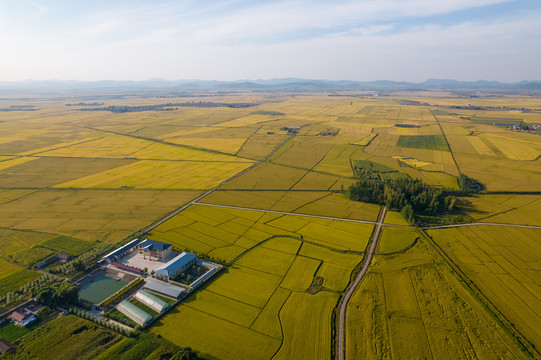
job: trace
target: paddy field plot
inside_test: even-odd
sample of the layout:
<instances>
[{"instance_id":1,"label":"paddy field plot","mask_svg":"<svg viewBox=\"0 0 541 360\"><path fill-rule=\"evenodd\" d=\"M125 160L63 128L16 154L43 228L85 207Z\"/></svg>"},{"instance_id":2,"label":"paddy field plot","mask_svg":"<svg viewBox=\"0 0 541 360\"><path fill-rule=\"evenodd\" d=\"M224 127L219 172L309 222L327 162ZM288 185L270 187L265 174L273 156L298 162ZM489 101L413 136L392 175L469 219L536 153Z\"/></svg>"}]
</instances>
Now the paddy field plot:
<instances>
[{"instance_id":1,"label":"paddy field plot","mask_svg":"<svg viewBox=\"0 0 541 360\"><path fill-rule=\"evenodd\" d=\"M244 144L257 130L253 128L236 128L232 129L223 127L216 129L213 127L198 127L193 129L190 131L183 131L168 135L162 139L167 142L184 145L232 154L235 155Z\"/></svg>"},{"instance_id":2,"label":"paddy field plot","mask_svg":"<svg viewBox=\"0 0 541 360\"><path fill-rule=\"evenodd\" d=\"M60 188L119 188L123 187L141 189L201 189L212 188L250 166L252 164L239 162L234 163L214 162L172 161L158 161L142 160L74 180L62 183L54 186Z\"/></svg>"},{"instance_id":3,"label":"paddy field plot","mask_svg":"<svg viewBox=\"0 0 541 360\"><path fill-rule=\"evenodd\" d=\"M478 195L464 199L461 199L469 215L479 222L491 222L509 224L513 224L534 225L541 226L541 219L539 215L541 212L541 197L534 195L498 195L486 194L484 195Z\"/></svg>"},{"instance_id":4,"label":"paddy field plot","mask_svg":"<svg viewBox=\"0 0 541 360\"><path fill-rule=\"evenodd\" d=\"M297 217L293 215L267 214L263 212L214 207L201 205L192 205L188 209L152 230L150 235L159 240L169 242L181 249L185 248L198 253L203 252L220 258L228 262L233 260L242 253L249 250L264 240L269 240L277 236L287 236L305 240L323 247L345 251L363 251L371 234L373 226L369 224L351 223L345 223L338 220L328 220L306 217ZM258 264L256 259L252 266L260 270L280 275L285 270L292 259L282 264L279 260L280 254L272 257L274 264L269 264L270 268L265 268L264 262ZM252 262L253 254L245 255L240 263ZM271 252L272 247L267 246ZM257 255L254 259L261 258ZM221 253L221 257L216 254Z\"/></svg>"},{"instance_id":5,"label":"paddy field plot","mask_svg":"<svg viewBox=\"0 0 541 360\"><path fill-rule=\"evenodd\" d=\"M193 191L149 190L88 190L47 189L33 192L25 196L0 205L0 226L23 231L32 231L53 234L70 236L84 240L93 241L97 239L104 241L116 242L136 230L144 227L197 196L201 192Z\"/></svg>"},{"instance_id":6,"label":"paddy field plot","mask_svg":"<svg viewBox=\"0 0 541 360\"><path fill-rule=\"evenodd\" d=\"M50 238L55 235L45 233L30 231L24 231L8 229L4 228L0 228L0 256L15 252L20 250L32 247L32 246Z\"/></svg>"},{"instance_id":7,"label":"paddy field plot","mask_svg":"<svg viewBox=\"0 0 541 360\"><path fill-rule=\"evenodd\" d=\"M23 249L5 256L5 259L11 262L24 267L30 267L34 265L55 253L52 250L41 247L33 247L31 248Z\"/></svg>"},{"instance_id":8,"label":"paddy field plot","mask_svg":"<svg viewBox=\"0 0 541 360\"><path fill-rule=\"evenodd\" d=\"M39 244L39 246L53 250L57 252L64 253L69 254L67 255L77 256L97 246L97 243L82 240L70 237L59 235L43 242Z\"/></svg>"},{"instance_id":9,"label":"paddy field plot","mask_svg":"<svg viewBox=\"0 0 541 360\"><path fill-rule=\"evenodd\" d=\"M235 179L222 187L224 189L266 190L288 190L294 186L306 173L306 170L278 165L273 163L265 163L256 167L252 170ZM323 191L329 187L327 186L322 189Z\"/></svg>"},{"instance_id":10,"label":"paddy field plot","mask_svg":"<svg viewBox=\"0 0 541 360\"><path fill-rule=\"evenodd\" d=\"M246 140L246 141L238 151L237 154L240 157L244 158L248 158L256 160L260 160L264 158L269 154L277 147L281 144L288 138L288 134L280 134L276 133L268 134L269 131L261 133L260 130L253 135Z\"/></svg>"},{"instance_id":11,"label":"paddy field plot","mask_svg":"<svg viewBox=\"0 0 541 360\"><path fill-rule=\"evenodd\" d=\"M60 183L94 174L131 163L132 161L128 160L110 159L97 159L53 158L19 158L22 159L31 159L32 161L10 167L0 172L0 183L2 187L48 187Z\"/></svg>"},{"instance_id":12,"label":"paddy field plot","mask_svg":"<svg viewBox=\"0 0 541 360\"><path fill-rule=\"evenodd\" d=\"M388 227L383 227L382 232L381 239L379 245L378 254L387 254L400 252L405 250L414 244L420 235L415 229L408 229Z\"/></svg>"},{"instance_id":13,"label":"paddy field plot","mask_svg":"<svg viewBox=\"0 0 541 360\"><path fill-rule=\"evenodd\" d=\"M516 328L521 334L537 348L541 342L541 337L538 331L541 320L541 288L539 284L541 269L540 265L541 251L540 241L541 237L541 230L490 226L477 226L452 229L438 230L432 230L428 233L434 240L491 302Z\"/></svg>"},{"instance_id":14,"label":"paddy field plot","mask_svg":"<svg viewBox=\"0 0 541 360\"><path fill-rule=\"evenodd\" d=\"M375 359L408 358L450 359L474 357L486 357L527 358L514 341L457 280L422 239L412 248L398 255L376 255L375 262L366 277L352 297L347 310L346 338L347 356L351 358Z\"/></svg>"},{"instance_id":15,"label":"paddy field plot","mask_svg":"<svg viewBox=\"0 0 541 360\"><path fill-rule=\"evenodd\" d=\"M468 154L463 154L457 153L455 157L462 172L482 183L488 191L539 191L539 184L541 177L539 170L540 164L539 160L535 161L522 161Z\"/></svg>"},{"instance_id":16,"label":"paddy field plot","mask_svg":"<svg viewBox=\"0 0 541 360\"><path fill-rule=\"evenodd\" d=\"M158 227L148 235L152 238L172 242L178 249L199 246L195 251L205 251L212 256L222 249L237 247L240 251L223 260L230 262L230 267L212 280L202 292L191 296L175 310L159 320L151 330L178 344L197 344L199 350L227 359L275 358L293 358L309 349L311 358L328 358L330 354L331 314L338 301L338 292L343 291L355 266L362 260L360 252L350 252L349 248L364 250L372 229L371 225L351 223L341 224L335 221L198 205L192 205L186 210ZM324 278L324 288L315 294L307 293L316 276ZM197 323L203 318L213 325L204 337L200 337L202 329ZM295 330L298 325L303 323L307 330L302 332ZM180 328L175 325L181 319L187 325ZM307 347L307 342L313 343L313 339L317 339L317 345ZM314 316L313 308L317 308L318 316ZM246 346L247 342L258 347Z\"/></svg>"}]
</instances>

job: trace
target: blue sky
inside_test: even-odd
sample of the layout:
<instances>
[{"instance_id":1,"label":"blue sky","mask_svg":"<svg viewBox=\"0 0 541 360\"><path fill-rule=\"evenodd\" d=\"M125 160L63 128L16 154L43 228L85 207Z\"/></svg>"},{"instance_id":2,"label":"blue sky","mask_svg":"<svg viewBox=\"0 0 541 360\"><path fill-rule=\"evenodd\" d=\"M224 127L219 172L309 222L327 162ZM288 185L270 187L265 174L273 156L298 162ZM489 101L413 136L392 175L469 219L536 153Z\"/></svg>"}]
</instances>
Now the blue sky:
<instances>
[{"instance_id":1,"label":"blue sky","mask_svg":"<svg viewBox=\"0 0 541 360\"><path fill-rule=\"evenodd\" d=\"M151 78L225 80L294 77L326 79L423 81L429 78L450 78L460 80L497 80L507 82L541 79L541 0L400 0L312 1L302 0L280 1L213 0L185 1L98 0L90 1L28 0L1 0L0 5L0 81L33 79L124 80L142 80Z\"/></svg>"}]
</instances>

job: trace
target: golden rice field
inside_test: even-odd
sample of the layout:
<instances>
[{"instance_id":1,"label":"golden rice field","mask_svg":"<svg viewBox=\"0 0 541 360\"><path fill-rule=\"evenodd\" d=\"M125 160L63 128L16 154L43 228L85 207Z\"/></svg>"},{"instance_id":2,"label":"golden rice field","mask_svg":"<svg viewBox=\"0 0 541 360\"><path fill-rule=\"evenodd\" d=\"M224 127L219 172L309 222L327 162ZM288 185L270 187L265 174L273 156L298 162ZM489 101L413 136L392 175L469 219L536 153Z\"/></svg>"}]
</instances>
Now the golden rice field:
<instances>
[{"instance_id":1,"label":"golden rice field","mask_svg":"<svg viewBox=\"0 0 541 360\"><path fill-rule=\"evenodd\" d=\"M153 239L171 242L178 248L207 253L230 263L230 267L202 291L188 298L177 310L161 319L152 331L177 344L194 347L224 359L285 358L297 358L307 354L311 358L329 358L331 350L331 315L341 292L347 285L351 272L361 259L360 251L364 250L373 226L345 222L198 205L194 205L150 232ZM323 278L323 290L313 295L306 292L316 276ZM187 326L177 327L177 321L183 321ZM205 328L198 325L205 318ZM299 326L303 326L304 331L299 332ZM314 308L319 315L314 317Z\"/></svg>"},{"instance_id":2,"label":"golden rice field","mask_svg":"<svg viewBox=\"0 0 541 360\"><path fill-rule=\"evenodd\" d=\"M503 122L541 123L540 113L451 109L455 105L540 107L538 99L523 96L463 98L447 92L400 92L377 98L370 93L312 94L234 93L193 98L189 101L246 102L260 104L250 108L205 107L180 107L176 110L115 113L100 111L84 112L66 106L63 98L0 99L0 107L23 104L35 105L36 110L3 112L0 126L0 291L11 291L34 279L38 274L23 267L52 251L81 252L96 241L116 242L150 224L254 164L285 143L269 160L241 175L199 201L203 203L263 210L256 211L193 205L150 232L150 237L172 243L178 249L186 249L226 261L230 266L214 280L152 326L151 331L179 345L188 346L221 359L327 359L331 358L332 313L362 255L374 226L344 221L264 212L270 210L347 219L376 221L381 206L347 200L341 192L356 180L353 165L362 159L439 187L457 189L460 172L482 183L486 191L513 192L508 194L487 193L460 198L457 204L476 221L541 226L540 166L541 138L537 134L513 132L492 123ZM415 229L384 227L373 267L354 296L348 310L347 358L520 358L525 357L509 335L451 273L438 254L431 250ZM536 347L540 348L539 230L483 226L429 231L434 240L496 308ZM132 96L103 99L104 105L147 105L165 103L163 98ZM407 225L398 212L388 211L386 224ZM299 133L292 136L284 127L301 126ZM187 98L168 98L166 102L184 102ZM413 105L404 99L432 105Z\"/></svg>"},{"instance_id":3,"label":"golden rice field","mask_svg":"<svg viewBox=\"0 0 541 360\"><path fill-rule=\"evenodd\" d=\"M121 188L125 187L139 189L210 189L240 172L250 166L250 163L239 163L179 161L160 161L142 160L136 162L63 183L53 186L60 188Z\"/></svg>"},{"instance_id":4,"label":"golden rice field","mask_svg":"<svg viewBox=\"0 0 541 360\"><path fill-rule=\"evenodd\" d=\"M537 348L541 345L541 337L538 330L541 323L541 289L539 285L539 277L541 270L539 262L541 251L541 229L525 229L509 227L483 226L476 226L453 229L437 230L428 231L431 237L474 283L489 300L515 327L521 334Z\"/></svg>"},{"instance_id":5,"label":"golden rice field","mask_svg":"<svg viewBox=\"0 0 541 360\"><path fill-rule=\"evenodd\" d=\"M541 197L534 195L476 195L476 196L461 200L468 206L468 213L476 220L480 222L489 222L509 224L513 224L534 225L541 226L541 219L539 215L541 212Z\"/></svg>"},{"instance_id":6,"label":"golden rice field","mask_svg":"<svg viewBox=\"0 0 541 360\"><path fill-rule=\"evenodd\" d=\"M451 273L434 252L428 248L425 240L420 239L413 248L398 254L376 256L375 263L350 302L347 315L347 357L353 359L425 358L430 359L489 358L528 358L510 337Z\"/></svg>"},{"instance_id":7,"label":"golden rice field","mask_svg":"<svg viewBox=\"0 0 541 360\"><path fill-rule=\"evenodd\" d=\"M147 226L158 218L174 210L181 204L188 202L200 193L196 191L146 190L83 190L49 189L32 192L0 205L0 228L7 228L16 230L33 231L71 236L92 241L98 239L102 241L116 242L136 230Z\"/></svg>"}]
</instances>

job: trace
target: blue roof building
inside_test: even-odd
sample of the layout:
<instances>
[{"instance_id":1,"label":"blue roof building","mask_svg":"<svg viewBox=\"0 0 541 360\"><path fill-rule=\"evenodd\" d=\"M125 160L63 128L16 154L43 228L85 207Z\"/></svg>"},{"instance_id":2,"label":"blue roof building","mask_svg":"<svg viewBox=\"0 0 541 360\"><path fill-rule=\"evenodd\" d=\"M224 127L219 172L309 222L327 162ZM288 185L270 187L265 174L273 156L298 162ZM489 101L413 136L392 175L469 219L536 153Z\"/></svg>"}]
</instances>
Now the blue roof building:
<instances>
[{"instance_id":1,"label":"blue roof building","mask_svg":"<svg viewBox=\"0 0 541 360\"><path fill-rule=\"evenodd\" d=\"M141 241L139 239L135 239L110 253L104 256L103 259L110 263L116 261L132 251Z\"/></svg>"},{"instance_id":2,"label":"blue roof building","mask_svg":"<svg viewBox=\"0 0 541 360\"><path fill-rule=\"evenodd\" d=\"M139 253L146 257L148 256L150 259L155 258L160 260L164 260L172 255L172 245L158 241L146 239L137 244Z\"/></svg>"},{"instance_id":3,"label":"blue roof building","mask_svg":"<svg viewBox=\"0 0 541 360\"><path fill-rule=\"evenodd\" d=\"M191 253L183 252L156 270L155 269L155 274L156 278L166 281L175 278L179 274L194 265L197 259L197 256Z\"/></svg>"}]
</instances>

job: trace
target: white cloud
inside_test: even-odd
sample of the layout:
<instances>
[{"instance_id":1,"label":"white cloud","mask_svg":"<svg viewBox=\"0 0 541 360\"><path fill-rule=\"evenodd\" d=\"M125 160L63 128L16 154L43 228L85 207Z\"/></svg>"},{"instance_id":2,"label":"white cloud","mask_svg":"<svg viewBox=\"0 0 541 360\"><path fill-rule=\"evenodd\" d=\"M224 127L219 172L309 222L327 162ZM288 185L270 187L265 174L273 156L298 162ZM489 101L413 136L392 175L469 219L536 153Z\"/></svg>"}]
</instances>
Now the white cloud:
<instances>
[{"instance_id":1,"label":"white cloud","mask_svg":"<svg viewBox=\"0 0 541 360\"><path fill-rule=\"evenodd\" d=\"M35 11L32 13L31 17L33 18L37 18L41 16L47 12L47 8L43 5L35 1L33 1L27 0L26 2L33 7Z\"/></svg>"},{"instance_id":2,"label":"white cloud","mask_svg":"<svg viewBox=\"0 0 541 360\"><path fill-rule=\"evenodd\" d=\"M121 22L118 18L116 18L94 24L81 31L81 34L89 36L106 34L111 32L118 28Z\"/></svg>"},{"instance_id":3,"label":"white cloud","mask_svg":"<svg viewBox=\"0 0 541 360\"><path fill-rule=\"evenodd\" d=\"M32 78L119 79L142 79L160 77L171 79L186 78L225 79L282 77L286 76L318 78L366 80L386 79L419 81L431 77L448 77L460 79L497 79L509 81L524 79L541 79L541 71L535 61L541 57L541 33L539 13L533 12L519 19L492 18L466 22L455 19L456 25L446 26L424 20L424 26L401 22L409 17L444 14L457 10L501 2L506 0L455 0L451 1L407 0L374 0L331 2L297 0L239 6L236 2L207 4L179 2L91 11L45 28L34 27L29 23L16 23L14 31L8 31L0 22L0 47L4 50L0 62L0 80ZM50 16L51 8L43 17Z\"/></svg>"}]
</instances>

